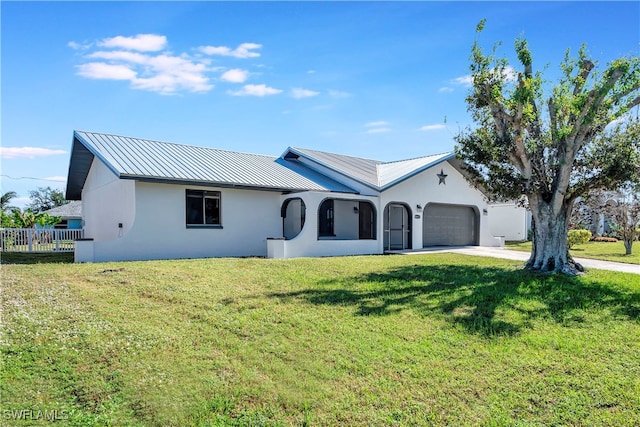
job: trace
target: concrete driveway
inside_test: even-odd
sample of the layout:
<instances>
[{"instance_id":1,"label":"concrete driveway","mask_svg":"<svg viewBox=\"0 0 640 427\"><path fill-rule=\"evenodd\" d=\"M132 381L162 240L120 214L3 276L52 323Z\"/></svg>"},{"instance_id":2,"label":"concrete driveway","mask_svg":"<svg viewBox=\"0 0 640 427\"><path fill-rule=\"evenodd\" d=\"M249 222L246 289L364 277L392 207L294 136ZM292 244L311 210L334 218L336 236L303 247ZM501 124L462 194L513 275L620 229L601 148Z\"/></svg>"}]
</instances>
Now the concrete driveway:
<instances>
[{"instance_id":1,"label":"concrete driveway","mask_svg":"<svg viewBox=\"0 0 640 427\"><path fill-rule=\"evenodd\" d=\"M389 253L408 255L445 252L462 254L466 255L490 257L520 261L524 262L528 260L530 255L529 253L501 248L491 247L467 246L465 247L438 247L424 248L416 250L402 251L389 251ZM605 261L581 258L573 258L587 269L591 268L636 274L640 274L640 265L634 264L629 264Z\"/></svg>"}]
</instances>

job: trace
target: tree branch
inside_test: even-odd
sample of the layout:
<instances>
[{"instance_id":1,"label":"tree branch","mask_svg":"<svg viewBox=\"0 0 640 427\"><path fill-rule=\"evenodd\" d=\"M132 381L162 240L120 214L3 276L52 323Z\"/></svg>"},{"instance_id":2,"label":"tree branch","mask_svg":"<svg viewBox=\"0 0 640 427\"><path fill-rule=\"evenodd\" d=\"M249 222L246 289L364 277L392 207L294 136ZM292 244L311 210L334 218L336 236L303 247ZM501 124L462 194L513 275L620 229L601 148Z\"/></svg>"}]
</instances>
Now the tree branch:
<instances>
[{"instance_id":1,"label":"tree branch","mask_svg":"<svg viewBox=\"0 0 640 427\"><path fill-rule=\"evenodd\" d=\"M591 71L594 67L594 65L591 61L587 59L583 59L581 62L580 67L581 72L575 82L573 93L574 96L577 96L582 90Z\"/></svg>"}]
</instances>

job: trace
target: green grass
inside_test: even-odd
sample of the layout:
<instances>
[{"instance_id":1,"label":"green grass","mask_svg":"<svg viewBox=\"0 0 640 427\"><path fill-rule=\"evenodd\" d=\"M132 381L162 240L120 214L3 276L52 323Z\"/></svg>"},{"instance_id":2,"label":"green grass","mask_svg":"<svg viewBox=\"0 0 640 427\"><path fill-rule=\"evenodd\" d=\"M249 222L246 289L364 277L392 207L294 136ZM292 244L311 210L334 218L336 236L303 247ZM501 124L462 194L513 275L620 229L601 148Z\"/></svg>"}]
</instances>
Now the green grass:
<instances>
[{"instance_id":1,"label":"green grass","mask_svg":"<svg viewBox=\"0 0 640 427\"><path fill-rule=\"evenodd\" d=\"M516 262L450 254L279 260L255 259L217 259L94 264L39 263L2 265L2 361L0 388L3 420L10 425L27 425L36 421L6 421L13 410L57 411L60 425L158 426L293 425L640 425L640 276L594 270L576 278L525 273Z\"/></svg>"},{"instance_id":2,"label":"green grass","mask_svg":"<svg viewBox=\"0 0 640 427\"><path fill-rule=\"evenodd\" d=\"M585 244L576 245L569 251L573 256L579 258L586 258L634 264L640 264L640 243L634 241L632 255L625 255L625 249L622 240L614 243L610 242L589 242ZM531 242L507 242L505 248L510 249L529 252L531 251Z\"/></svg>"},{"instance_id":3,"label":"green grass","mask_svg":"<svg viewBox=\"0 0 640 427\"><path fill-rule=\"evenodd\" d=\"M29 264L52 263L74 263L74 252L54 252L40 253L18 252L0 252L0 264Z\"/></svg>"}]
</instances>

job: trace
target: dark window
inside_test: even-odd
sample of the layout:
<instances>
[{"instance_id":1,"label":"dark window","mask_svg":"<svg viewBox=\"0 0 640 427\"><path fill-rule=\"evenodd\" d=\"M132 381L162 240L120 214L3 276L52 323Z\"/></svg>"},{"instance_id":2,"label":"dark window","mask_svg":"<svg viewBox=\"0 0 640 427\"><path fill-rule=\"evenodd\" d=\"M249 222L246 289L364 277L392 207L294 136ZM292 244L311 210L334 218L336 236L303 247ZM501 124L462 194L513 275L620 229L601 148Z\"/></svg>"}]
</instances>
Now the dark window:
<instances>
[{"instance_id":1,"label":"dark window","mask_svg":"<svg viewBox=\"0 0 640 427\"><path fill-rule=\"evenodd\" d=\"M220 192L212 191L186 190L186 225L212 225L217 226L221 225L220 204Z\"/></svg>"},{"instance_id":2,"label":"dark window","mask_svg":"<svg viewBox=\"0 0 640 427\"><path fill-rule=\"evenodd\" d=\"M375 239L375 224L376 226L374 207L368 202L359 202L359 239Z\"/></svg>"},{"instance_id":3,"label":"dark window","mask_svg":"<svg viewBox=\"0 0 640 427\"><path fill-rule=\"evenodd\" d=\"M319 208L318 227L318 236L334 236L334 202L332 199L328 199L323 201Z\"/></svg>"}]
</instances>

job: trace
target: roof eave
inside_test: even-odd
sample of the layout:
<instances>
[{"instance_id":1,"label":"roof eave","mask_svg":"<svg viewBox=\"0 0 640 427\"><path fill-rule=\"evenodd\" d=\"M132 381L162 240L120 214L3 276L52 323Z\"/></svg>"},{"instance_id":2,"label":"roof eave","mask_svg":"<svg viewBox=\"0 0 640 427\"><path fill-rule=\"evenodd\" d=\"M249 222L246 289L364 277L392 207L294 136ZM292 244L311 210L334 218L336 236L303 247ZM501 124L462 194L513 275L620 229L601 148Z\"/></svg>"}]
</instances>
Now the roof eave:
<instances>
[{"instance_id":1,"label":"roof eave","mask_svg":"<svg viewBox=\"0 0 640 427\"><path fill-rule=\"evenodd\" d=\"M275 186L255 185L236 183L212 181L204 181L188 179L170 178L145 176L126 174L121 174L120 179L133 180L143 182L169 184L202 186L209 187L230 188L250 190L257 190L277 192L304 192L308 191L329 192L332 190L319 188L299 187L283 187Z\"/></svg>"},{"instance_id":2,"label":"roof eave","mask_svg":"<svg viewBox=\"0 0 640 427\"><path fill-rule=\"evenodd\" d=\"M90 144L76 131L74 131L70 158L69 163L67 185L65 197L68 200L81 200L81 194L94 158L97 157L119 178L121 173L109 162Z\"/></svg>"}]
</instances>

